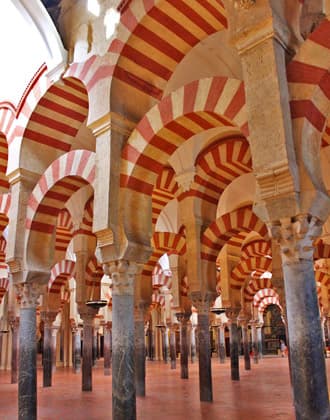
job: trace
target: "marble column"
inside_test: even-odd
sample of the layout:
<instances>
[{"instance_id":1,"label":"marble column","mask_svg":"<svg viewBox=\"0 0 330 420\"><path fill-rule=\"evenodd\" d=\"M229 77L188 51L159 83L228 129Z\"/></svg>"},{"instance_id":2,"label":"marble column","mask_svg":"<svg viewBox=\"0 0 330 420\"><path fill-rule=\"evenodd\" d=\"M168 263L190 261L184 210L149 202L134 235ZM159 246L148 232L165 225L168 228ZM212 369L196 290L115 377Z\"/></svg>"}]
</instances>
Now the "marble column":
<instances>
[{"instance_id":1,"label":"marble column","mask_svg":"<svg viewBox=\"0 0 330 420\"><path fill-rule=\"evenodd\" d=\"M98 338L97 327L96 329L94 325L93 332L92 349L92 354L93 366L97 365L96 364L97 356L97 342Z\"/></svg>"},{"instance_id":2,"label":"marble column","mask_svg":"<svg viewBox=\"0 0 330 420\"><path fill-rule=\"evenodd\" d=\"M144 397L145 395L145 385L146 365L145 358L146 360L145 351L146 353L145 344L145 328L144 321L146 313L148 308L148 304L142 301L141 301L135 305L134 319L135 327L135 377L136 395Z\"/></svg>"},{"instance_id":3,"label":"marble column","mask_svg":"<svg viewBox=\"0 0 330 420\"><path fill-rule=\"evenodd\" d=\"M165 325L163 337L164 341L164 362L167 364L169 360L170 351L169 336L169 328L166 326Z\"/></svg>"},{"instance_id":4,"label":"marble column","mask_svg":"<svg viewBox=\"0 0 330 420\"><path fill-rule=\"evenodd\" d=\"M252 344L253 360L255 364L258 364L259 360L259 348L258 344L257 327L257 321L253 320L250 321L251 327L251 332Z\"/></svg>"},{"instance_id":5,"label":"marble column","mask_svg":"<svg viewBox=\"0 0 330 420\"><path fill-rule=\"evenodd\" d=\"M57 325L55 327L53 324L51 332L52 334L51 340L52 350L52 371L55 372L56 370L56 364L57 358L56 360L57 342L57 335L59 328Z\"/></svg>"},{"instance_id":6,"label":"marble column","mask_svg":"<svg viewBox=\"0 0 330 420\"><path fill-rule=\"evenodd\" d=\"M257 332L258 350L258 355L259 359L262 359L263 355L263 349L262 332L262 324L259 323L257 326Z\"/></svg>"},{"instance_id":7,"label":"marble column","mask_svg":"<svg viewBox=\"0 0 330 420\"><path fill-rule=\"evenodd\" d=\"M191 340L191 347L190 345L191 353L191 363L194 363L196 360L196 326L191 325L191 335L190 333Z\"/></svg>"},{"instance_id":8,"label":"marble column","mask_svg":"<svg viewBox=\"0 0 330 420\"><path fill-rule=\"evenodd\" d=\"M118 420L136 420L136 397L135 378L134 343L134 283L138 269L137 263L121 260L110 264L110 272L113 283L112 296L113 347L112 360L112 418Z\"/></svg>"},{"instance_id":9,"label":"marble column","mask_svg":"<svg viewBox=\"0 0 330 420\"><path fill-rule=\"evenodd\" d=\"M326 321L326 325L328 337L328 341L327 345L330 346L330 316L327 316Z\"/></svg>"},{"instance_id":10,"label":"marble column","mask_svg":"<svg viewBox=\"0 0 330 420\"><path fill-rule=\"evenodd\" d=\"M104 345L103 349L104 353L104 375L106 376L110 376L111 370L111 363L112 343L112 332L111 330L112 326L112 322L107 322L104 326Z\"/></svg>"},{"instance_id":11,"label":"marble column","mask_svg":"<svg viewBox=\"0 0 330 420\"><path fill-rule=\"evenodd\" d=\"M228 322L230 334L230 348L231 370L231 380L240 380L239 369L239 338L237 322L237 318L239 311L230 307L226 312L226 316L227 316L229 320Z\"/></svg>"},{"instance_id":12,"label":"marble column","mask_svg":"<svg viewBox=\"0 0 330 420\"><path fill-rule=\"evenodd\" d=\"M56 317L56 313L52 312L42 311L41 314L41 318L44 322L44 326L43 349L43 387L50 387L52 384L52 364L53 360L52 353L52 325Z\"/></svg>"},{"instance_id":13,"label":"marble column","mask_svg":"<svg viewBox=\"0 0 330 420\"><path fill-rule=\"evenodd\" d=\"M81 328L79 327L74 327L72 328L73 334L73 371L75 373L79 373L81 370Z\"/></svg>"},{"instance_id":14,"label":"marble column","mask_svg":"<svg viewBox=\"0 0 330 420\"><path fill-rule=\"evenodd\" d=\"M213 398L211 365L211 358L210 325L209 315L210 303L214 297L211 293L192 292L190 295L192 302L198 312L198 324L197 329L198 345L199 379L200 401L212 402Z\"/></svg>"},{"instance_id":15,"label":"marble column","mask_svg":"<svg viewBox=\"0 0 330 420\"><path fill-rule=\"evenodd\" d=\"M170 328L170 353L171 365L171 369L176 369L176 326L173 326L173 324Z\"/></svg>"},{"instance_id":16,"label":"marble column","mask_svg":"<svg viewBox=\"0 0 330 420\"><path fill-rule=\"evenodd\" d=\"M36 333L36 309L40 292L38 285L34 283L23 283L16 288L21 299L20 308L19 348L19 368L18 391L18 416L19 420L37 420L37 382L36 359L37 352Z\"/></svg>"},{"instance_id":17,"label":"marble column","mask_svg":"<svg viewBox=\"0 0 330 420\"><path fill-rule=\"evenodd\" d=\"M94 319L99 309L85 306L84 308L82 303L81 305L78 305L80 316L83 321L83 334L82 375L82 391L92 391L92 377L93 355L93 339Z\"/></svg>"},{"instance_id":18,"label":"marble column","mask_svg":"<svg viewBox=\"0 0 330 420\"><path fill-rule=\"evenodd\" d=\"M240 322L242 333L243 348L244 356L244 364L245 370L251 370L251 365L249 347L248 330L248 326L247 319L241 319Z\"/></svg>"},{"instance_id":19,"label":"marble column","mask_svg":"<svg viewBox=\"0 0 330 420\"><path fill-rule=\"evenodd\" d=\"M219 327L218 325L218 354L220 363L223 364L225 363L226 357L225 337L225 328L223 324L222 323Z\"/></svg>"},{"instance_id":20,"label":"marble column","mask_svg":"<svg viewBox=\"0 0 330 420\"><path fill-rule=\"evenodd\" d=\"M11 330L12 344L11 370L11 383L14 384L18 382L18 348L19 342L18 344L19 334L19 318L14 315L9 314L9 325ZM0 355L0 363L1 361L1 353Z\"/></svg>"},{"instance_id":21,"label":"marble column","mask_svg":"<svg viewBox=\"0 0 330 420\"><path fill-rule=\"evenodd\" d=\"M313 262L313 240L320 235L322 230L322 225L316 217L304 216L298 216L293 219L284 220L270 226L271 235L280 242L284 278L291 364L291 374L296 418L300 420L319 419L330 419L329 402L323 343Z\"/></svg>"},{"instance_id":22,"label":"marble column","mask_svg":"<svg viewBox=\"0 0 330 420\"><path fill-rule=\"evenodd\" d=\"M181 379L188 379L189 375L188 370L188 356L189 352L188 343L188 324L191 314L191 313L182 312L176 314L178 320L180 324L180 357Z\"/></svg>"}]
</instances>

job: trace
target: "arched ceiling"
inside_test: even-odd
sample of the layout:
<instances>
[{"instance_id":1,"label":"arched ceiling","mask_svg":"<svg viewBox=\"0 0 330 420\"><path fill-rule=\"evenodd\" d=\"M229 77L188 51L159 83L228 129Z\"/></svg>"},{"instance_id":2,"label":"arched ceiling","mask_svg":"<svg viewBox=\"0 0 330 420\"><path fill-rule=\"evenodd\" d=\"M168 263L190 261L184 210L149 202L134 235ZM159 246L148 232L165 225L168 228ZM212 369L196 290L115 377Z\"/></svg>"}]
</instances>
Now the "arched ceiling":
<instances>
[{"instance_id":1,"label":"arched ceiling","mask_svg":"<svg viewBox=\"0 0 330 420\"><path fill-rule=\"evenodd\" d=\"M2 40L1 49L2 56L1 65L0 94L0 102L9 102L17 109L21 98L29 83L42 65L46 63L48 72L54 71L55 69L61 71L64 63L66 63L66 53L53 23L42 3L36 0L14 0L0 2L0 35Z\"/></svg>"}]
</instances>

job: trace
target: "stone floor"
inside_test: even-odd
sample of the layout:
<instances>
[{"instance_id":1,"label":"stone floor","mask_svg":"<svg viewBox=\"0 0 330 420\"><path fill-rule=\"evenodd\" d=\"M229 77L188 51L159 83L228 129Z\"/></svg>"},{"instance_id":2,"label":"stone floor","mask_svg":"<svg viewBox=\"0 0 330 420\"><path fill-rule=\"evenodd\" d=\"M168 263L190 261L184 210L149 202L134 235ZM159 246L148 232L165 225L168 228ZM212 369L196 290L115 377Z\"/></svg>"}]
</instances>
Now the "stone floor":
<instances>
[{"instance_id":1,"label":"stone floor","mask_svg":"<svg viewBox=\"0 0 330 420\"><path fill-rule=\"evenodd\" d=\"M294 416L288 370L288 359L279 357L266 357L257 365L252 365L252 371L243 371L243 360L240 360L241 378L239 382L230 381L230 364L228 359L225 365L220 365L215 356L212 360L213 385L214 403L200 403L198 387L198 363L189 364L189 379L184 380L180 379L179 362L176 370L171 370L170 365L159 362L147 362L147 398L137 398L137 416L139 420L161 420L165 419L178 420L186 419L193 420L294 420ZM96 420L111 419L111 376L103 377L102 358L93 370L93 392L81 392L81 374L73 374L70 368L57 368L53 378L53 386L49 388L42 388L42 369L38 368L38 420L74 420L73 417L82 420ZM17 385L11 385L9 372L0 371L0 420L12 420L17 419ZM328 377L330 373L330 360L327 359Z\"/></svg>"}]
</instances>

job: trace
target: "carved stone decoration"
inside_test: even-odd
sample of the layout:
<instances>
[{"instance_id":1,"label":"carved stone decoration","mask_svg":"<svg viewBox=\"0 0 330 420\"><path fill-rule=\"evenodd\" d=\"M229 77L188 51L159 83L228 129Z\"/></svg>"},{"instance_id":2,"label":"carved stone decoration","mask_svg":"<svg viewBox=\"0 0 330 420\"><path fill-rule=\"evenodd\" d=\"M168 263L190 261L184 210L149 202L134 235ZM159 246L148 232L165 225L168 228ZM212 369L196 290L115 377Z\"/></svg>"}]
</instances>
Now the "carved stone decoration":
<instances>
[{"instance_id":1,"label":"carved stone decoration","mask_svg":"<svg viewBox=\"0 0 330 420\"><path fill-rule=\"evenodd\" d=\"M109 271L110 272L113 286L112 291L113 296L116 295L134 295L134 282L138 268L138 264L124 260L120 260L110 264Z\"/></svg>"},{"instance_id":2,"label":"carved stone decoration","mask_svg":"<svg viewBox=\"0 0 330 420\"><path fill-rule=\"evenodd\" d=\"M197 292L191 292L189 296L193 304L193 305L197 310L199 314L205 314L203 315L209 314L209 311L212 303L216 297L216 293L209 292L203 293L199 291L195 291Z\"/></svg>"},{"instance_id":3,"label":"carved stone decoration","mask_svg":"<svg viewBox=\"0 0 330 420\"><path fill-rule=\"evenodd\" d=\"M297 263L300 260L312 260L314 251L313 242L322 233L322 222L315 217L312 217L308 215L299 215L294 218L290 218L282 219L278 222L272 223L268 225L270 236L274 238L280 245L283 264Z\"/></svg>"},{"instance_id":4,"label":"carved stone decoration","mask_svg":"<svg viewBox=\"0 0 330 420\"><path fill-rule=\"evenodd\" d=\"M26 309L31 308L35 308L37 307L39 303L39 299L41 292L41 290L38 284L34 283L26 283L22 284L15 285L16 289L16 293L20 299L21 308Z\"/></svg>"},{"instance_id":5,"label":"carved stone decoration","mask_svg":"<svg viewBox=\"0 0 330 420\"><path fill-rule=\"evenodd\" d=\"M237 9L248 9L255 5L256 1L257 0L235 0L234 3L234 7Z\"/></svg>"}]
</instances>

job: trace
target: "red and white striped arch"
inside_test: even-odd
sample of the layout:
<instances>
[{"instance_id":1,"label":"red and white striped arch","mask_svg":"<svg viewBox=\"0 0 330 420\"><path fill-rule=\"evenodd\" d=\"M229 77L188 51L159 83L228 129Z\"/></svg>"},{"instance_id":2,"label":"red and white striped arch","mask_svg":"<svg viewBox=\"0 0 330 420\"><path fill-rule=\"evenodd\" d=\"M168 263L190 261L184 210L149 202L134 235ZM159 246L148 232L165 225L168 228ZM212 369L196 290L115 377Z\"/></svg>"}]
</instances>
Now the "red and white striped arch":
<instances>
[{"instance_id":1,"label":"red and white striped arch","mask_svg":"<svg viewBox=\"0 0 330 420\"><path fill-rule=\"evenodd\" d=\"M270 241L266 241L262 239L256 239L244 245L241 250L241 259L245 259L253 257L260 257L264 256L272 254L271 253L271 245Z\"/></svg>"},{"instance_id":2,"label":"red and white striped arch","mask_svg":"<svg viewBox=\"0 0 330 420\"><path fill-rule=\"evenodd\" d=\"M161 212L168 202L172 200L178 190L178 185L175 179L175 173L173 169L174 168L164 167L157 179L156 184L153 190L152 195L152 222L154 227Z\"/></svg>"},{"instance_id":3,"label":"red and white striped arch","mask_svg":"<svg viewBox=\"0 0 330 420\"><path fill-rule=\"evenodd\" d=\"M94 197L92 196L86 203L85 207L82 221L80 226L78 230L74 232L74 235L81 234L92 236L95 236L92 232L93 220L93 207Z\"/></svg>"},{"instance_id":4,"label":"red and white striped arch","mask_svg":"<svg viewBox=\"0 0 330 420\"><path fill-rule=\"evenodd\" d=\"M8 102L0 103L0 131L6 136L8 144L10 144L17 138L21 138L29 118L36 105L40 99L45 93L49 87L49 78L46 77L47 66L44 63L36 72L28 84L21 98L17 107Z\"/></svg>"},{"instance_id":5,"label":"red and white striped arch","mask_svg":"<svg viewBox=\"0 0 330 420\"><path fill-rule=\"evenodd\" d=\"M201 131L225 125L240 127L246 134L247 124L245 106L245 97L243 83L239 80L220 77L214 77L192 82L182 87L165 98L148 112L132 133L122 153L121 186L146 194L151 195L158 176L170 157L182 143Z\"/></svg>"},{"instance_id":6,"label":"red and white striped arch","mask_svg":"<svg viewBox=\"0 0 330 420\"><path fill-rule=\"evenodd\" d=\"M10 137L11 132L15 129L15 120L16 110L14 106L12 105L13 104L0 102L0 131L1 135L7 139L7 142Z\"/></svg>"},{"instance_id":7,"label":"red and white striped arch","mask_svg":"<svg viewBox=\"0 0 330 420\"><path fill-rule=\"evenodd\" d=\"M62 260L53 266L48 284L48 289L50 293L56 293L56 294L60 293L62 287L70 278L74 276L75 262L71 260Z\"/></svg>"},{"instance_id":8,"label":"red and white striped arch","mask_svg":"<svg viewBox=\"0 0 330 420\"><path fill-rule=\"evenodd\" d=\"M202 242L201 257L204 260L215 262L222 247L226 244L230 237L242 231L248 232L253 231L259 233L261 237L267 237L267 227L252 211L252 206L246 206L226 214L220 217L207 228L202 237L201 242Z\"/></svg>"},{"instance_id":9,"label":"red and white striped arch","mask_svg":"<svg viewBox=\"0 0 330 420\"><path fill-rule=\"evenodd\" d=\"M9 193L5 194L1 194L0 197L0 235L1 237L2 233L8 224L9 222L9 211L11 203L11 195L12 194Z\"/></svg>"},{"instance_id":10,"label":"red and white striped arch","mask_svg":"<svg viewBox=\"0 0 330 420\"><path fill-rule=\"evenodd\" d=\"M260 278L252 278L249 282L244 288L243 294L245 302L252 302L254 298L254 297L260 290L264 290L273 289L273 287L272 282L270 278L264 278L258 277Z\"/></svg>"},{"instance_id":11,"label":"red and white striped arch","mask_svg":"<svg viewBox=\"0 0 330 420\"><path fill-rule=\"evenodd\" d=\"M329 274L319 270L316 270L315 273L315 281L329 288L330 284L330 276Z\"/></svg>"},{"instance_id":12,"label":"red and white striped arch","mask_svg":"<svg viewBox=\"0 0 330 420\"><path fill-rule=\"evenodd\" d=\"M93 256L88 262L86 266L86 282L87 290L86 292L88 297L92 299L99 298L99 296L101 285L101 280L104 274L103 269L101 265L97 260L95 256Z\"/></svg>"},{"instance_id":13,"label":"red and white striped arch","mask_svg":"<svg viewBox=\"0 0 330 420\"><path fill-rule=\"evenodd\" d=\"M166 287L171 290L172 284L172 274L170 270L164 270L161 265L157 263L154 268L152 275L152 285L153 289L154 289L162 287Z\"/></svg>"},{"instance_id":14,"label":"red and white striped arch","mask_svg":"<svg viewBox=\"0 0 330 420\"><path fill-rule=\"evenodd\" d=\"M138 0L125 8L118 26L116 36L109 47L107 56L102 57L93 56L83 63L73 63L66 73L66 77L76 77L85 82L88 92L98 85L105 87L105 79L109 82L114 78L125 85L133 87L143 94L158 100L163 96L163 89L170 78L177 65L192 48L209 35L223 29L227 26L222 0L206 0L202 2L196 2L192 8L189 0L178 1L172 0L161 1L155 0ZM110 85L106 86L110 93Z\"/></svg>"},{"instance_id":15,"label":"red and white striped arch","mask_svg":"<svg viewBox=\"0 0 330 420\"><path fill-rule=\"evenodd\" d=\"M42 150L53 156L52 161L61 154L70 151L74 139L82 123L86 120L88 112L88 102L87 91L81 81L73 78L67 78L51 86L38 102L28 119L22 135L23 139L23 147L29 148L31 143L42 145Z\"/></svg>"},{"instance_id":16,"label":"red and white striped arch","mask_svg":"<svg viewBox=\"0 0 330 420\"><path fill-rule=\"evenodd\" d=\"M330 258L330 245L325 243L322 241L318 241L314 247L315 248L314 253L314 260L317 260L323 258Z\"/></svg>"},{"instance_id":17,"label":"red and white striped arch","mask_svg":"<svg viewBox=\"0 0 330 420\"><path fill-rule=\"evenodd\" d=\"M263 299L266 297L276 297L279 301L279 297L278 294L274 289L270 288L263 288L256 292L256 293L253 299L253 305L254 307L258 307Z\"/></svg>"},{"instance_id":18,"label":"red and white striped arch","mask_svg":"<svg viewBox=\"0 0 330 420\"><path fill-rule=\"evenodd\" d=\"M155 266L158 262L159 258L165 253L183 255L186 251L186 240L184 235L179 233L165 232L154 232L152 239L152 246L154 250L148 261L144 266L142 274L148 276L152 276L153 271Z\"/></svg>"},{"instance_id":19,"label":"red and white striped arch","mask_svg":"<svg viewBox=\"0 0 330 420\"><path fill-rule=\"evenodd\" d=\"M73 230L73 226L71 216L67 208L63 208L59 213L57 218L56 231L55 251L66 253L69 244L72 238Z\"/></svg>"},{"instance_id":20,"label":"red and white striped arch","mask_svg":"<svg viewBox=\"0 0 330 420\"><path fill-rule=\"evenodd\" d=\"M303 118L309 122L319 133L323 133L322 146L326 146L330 144L330 123L329 119L330 115L329 107L330 93L330 75L329 71L330 53L330 20L326 17L300 48L295 58L289 64L287 68L287 74L291 99L291 115L293 119Z\"/></svg>"},{"instance_id":21,"label":"red and white striped arch","mask_svg":"<svg viewBox=\"0 0 330 420\"><path fill-rule=\"evenodd\" d=\"M271 271L272 265L272 259L264 257L252 257L247 259L241 259L238 265L232 270L231 275L231 288L236 289L240 289L244 284L246 278L251 275L252 271L257 271L262 273L267 271Z\"/></svg>"},{"instance_id":22,"label":"red and white striped arch","mask_svg":"<svg viewBox=\"0 0 330 420\"><path fill-rule=\"evenodd\" d=\"M248 143L244 138L236 137L224 140L214 143L200 154L196 160L196 174L189 195L194 195L217 206L219 200L219 196L230 183L236 178L245 173L251 172L252 168L252 163L250 149Z\"/></svg>"},{"instance_id":23,"label":"red and white striped arch","mask_svg":"<svg viewBox=\"0 0 330 420\"><path fill-rule=\"evenodd\" d=\"M1 303L4 296L7 292L9 288L9 278L7 277L2 277L4 278L0 278L0 303Z\"/></svg>"},{"instance_id":24,"label":"red and white striped arch","mask_svg":"<svg viewBox=\"0 0 330 420\"><path fill-rule=\"evenodd\" d=\"M268 306L273 305L277 305L280 309L282 313L283 310L279 302L279 298L274 296L270 296L262 299L259 305L258 310L260 313L264 313Z\"/></svg>"},{"instance_id":25,"label":"red and white striped arch","mask_svg":"<svg viewBox=\"0 0 330 420\"><path fill-rule=\"evenodd\" d=\"M206 0L192 4L190 0L177 1L173 0L138 0L127 7L121 17L121 21L117 33L117 37L110 45L109 52L117 57L117 62L113 70L113 76L120 81L158 100L162 97L164 88L177 66L189 51L203 39L227 27L227 22L222 1L218 0Z\"/></svg>"},{"instance_id":26,"label":"red and white striped arch","mask_svg":"<svg viewBox=\"0 0 330 420\"><path fill-rule=\"evenodd\" d=\"M153 292L151 300L151 310L158 307L165 307L165 296L160 294L159 294L158 290L154 292Z\"/></svg>"},{"instance_id":27,"label":"red and white striped arch","mask_svg":"<svg viewBox=\"0 0 330 420\"><path fill-rule=\"evenodd\" d=\"M6 240L2 235L0 238L0 263L2 263L6 262L5 261L6 246L7 244ZM3 264L0 264L0 267L5 268L1 265ZM6 265L7 267L7 264Z\"/></svg>"},{"instance_id":28,"label":"red and white striped arch","mask_svg":"<svg viewBox=\"0 0 330 420\"><path fill-rule=\"evenodd\" d=\"M56 224L56 219L61 209L73 193L88 183L93 185L95 177L95 153L84 150L75 150L62 156L55 161L51 165L42 176L40 180L32 192L28 202L26 228L32 231L45 233L51 235Z\"/></svg>"}]
</instances>

